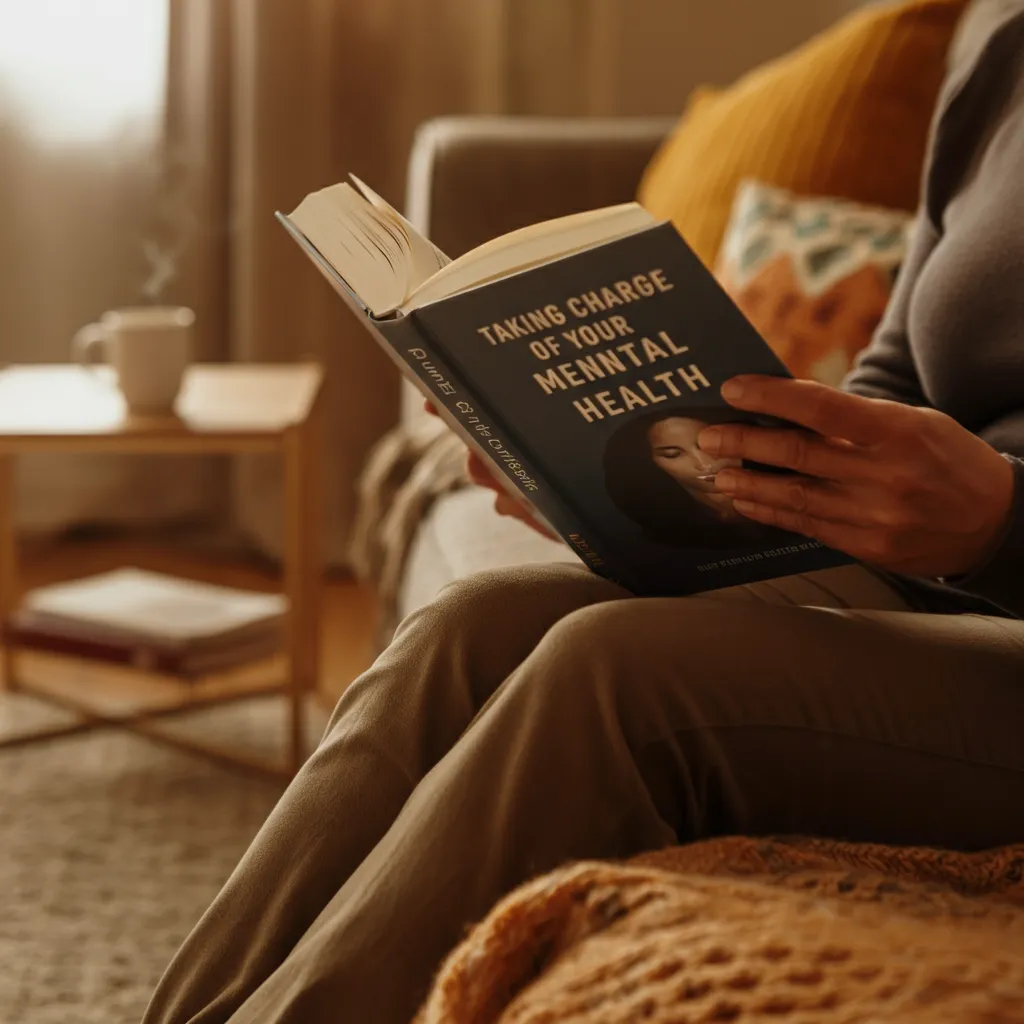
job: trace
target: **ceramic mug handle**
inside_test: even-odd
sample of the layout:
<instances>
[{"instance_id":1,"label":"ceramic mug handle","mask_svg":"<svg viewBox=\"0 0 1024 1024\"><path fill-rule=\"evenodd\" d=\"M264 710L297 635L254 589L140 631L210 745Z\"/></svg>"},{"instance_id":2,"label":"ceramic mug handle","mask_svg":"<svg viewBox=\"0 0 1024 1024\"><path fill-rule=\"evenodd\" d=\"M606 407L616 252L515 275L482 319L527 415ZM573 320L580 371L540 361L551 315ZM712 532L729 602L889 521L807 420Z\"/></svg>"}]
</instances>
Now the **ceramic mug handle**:
<instances>
[{"instance_id":1,"label":"ceramic mug handle","mask_svg":"<svg viewBox=\"0 0 1024 1024\"><path fill-rule=\"evenodd\" d=\"M106 363L109 358L107 348L109 337L106 329L102 323L92 323L84 327L77 332L73 339L71 348L74 361L90 369L98 363Z\"/></svg>"}]
</instances>

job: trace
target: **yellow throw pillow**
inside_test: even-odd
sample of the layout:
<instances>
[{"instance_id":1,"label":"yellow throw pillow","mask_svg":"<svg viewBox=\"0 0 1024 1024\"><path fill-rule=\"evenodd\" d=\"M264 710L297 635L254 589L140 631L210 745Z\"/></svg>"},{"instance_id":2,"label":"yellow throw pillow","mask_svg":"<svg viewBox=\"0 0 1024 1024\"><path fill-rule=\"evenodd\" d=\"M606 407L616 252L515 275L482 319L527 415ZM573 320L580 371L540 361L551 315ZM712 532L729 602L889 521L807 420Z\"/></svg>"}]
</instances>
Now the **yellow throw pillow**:
<instances>
[{"instance_id":1,"label":"yellow throw pillow","mask_svg":"<svg viewBox=\"0 0 1024 1024\"><path fill-rule=\"evenodd\" d=\"M891 209L911 211L916 208L931 117L945 71L946 51L968 0L906 0L898 3L874 4L855 12L789 55L756 69L725 90L702 88L694 93L678 127L655 156L641 183L638 200L655 215L673 222L708 267L714 265L740 181L750 178L804 195L834 196Z\"/></svg>"}]
</instances>

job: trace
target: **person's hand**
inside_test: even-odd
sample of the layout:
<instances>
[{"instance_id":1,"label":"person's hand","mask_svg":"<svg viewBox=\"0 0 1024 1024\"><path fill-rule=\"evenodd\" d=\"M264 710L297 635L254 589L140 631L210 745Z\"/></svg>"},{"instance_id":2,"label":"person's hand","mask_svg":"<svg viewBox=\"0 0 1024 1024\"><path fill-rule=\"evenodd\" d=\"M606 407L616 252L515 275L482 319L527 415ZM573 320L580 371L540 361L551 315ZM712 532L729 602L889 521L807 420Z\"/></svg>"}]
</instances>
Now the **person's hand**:
<instances>
[{"instance_id":1,"label":"person's hand","mask_svg":"<svg viewBox=\"0 0 1024 1024\"><path fill-rule=\"evenodd\" d=\"M495 476L488 465L473 450L467 450L466 468L468 477L473 483L495 492L494 507L499 514L518 519L546 538L554 540L559 540L550 530L535 518L531 508L526 502L517 499L510 495L499 479ZM430 401L425 401L425 409L429 414L438 415L436 408Z\"/></svg>"},{"instance_id":2,"label":"person's hand","mask_svg":"<svg viewBox=\"0 0 1024 1024\"><path fill-rule=\"evenodd\" d=\"M1014 488L1013 467L990 446L940 411L852 395L813 382L744 375L724 384L721 394L735 408L785 419L807 429L777 429L735 424L708 427L699 436L700 447L714 457L740 458L795 471L797 475L760 473L746 469L726 469L718 474L715 486L735 499L736 511L757 522L800 533L883 569L928 577L950 577L964 574L981 565L997 546L1011 514Z\"/></svg>"}]
</instances>

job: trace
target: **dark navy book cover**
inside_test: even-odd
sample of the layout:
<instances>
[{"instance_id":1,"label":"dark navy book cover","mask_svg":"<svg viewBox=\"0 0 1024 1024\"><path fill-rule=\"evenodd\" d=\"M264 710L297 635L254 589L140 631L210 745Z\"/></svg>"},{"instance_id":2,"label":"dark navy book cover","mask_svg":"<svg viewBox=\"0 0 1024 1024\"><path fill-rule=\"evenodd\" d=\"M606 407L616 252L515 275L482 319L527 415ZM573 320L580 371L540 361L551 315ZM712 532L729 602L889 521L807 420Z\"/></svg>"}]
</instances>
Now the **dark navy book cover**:
<instances>
[{"instance_id":1,"label":"dark navy book cover","mask_svg":"<svg viewBox=\"0 0 1024 1024\"><path fill-rule=\"evenodd\" d=\"M568 540L580 553L596 552L589 563L642 596L686 594L843 564L851 559L808 538L760 526L740 516L713 486L713 474L725 465L700 452L695 439L704 425L753 419L727 406L718 391L725 380L740 373L788 375L785 368L672 227L666 223L588 251L474 289L417 310L411 317L416 328L459 377L467 392L480 396L493 423L476 418L475 430L488 437L504 438L535 467L541 482L530 497L541 513L555 500L580 527Z\"/></svg>"}]
</instances>

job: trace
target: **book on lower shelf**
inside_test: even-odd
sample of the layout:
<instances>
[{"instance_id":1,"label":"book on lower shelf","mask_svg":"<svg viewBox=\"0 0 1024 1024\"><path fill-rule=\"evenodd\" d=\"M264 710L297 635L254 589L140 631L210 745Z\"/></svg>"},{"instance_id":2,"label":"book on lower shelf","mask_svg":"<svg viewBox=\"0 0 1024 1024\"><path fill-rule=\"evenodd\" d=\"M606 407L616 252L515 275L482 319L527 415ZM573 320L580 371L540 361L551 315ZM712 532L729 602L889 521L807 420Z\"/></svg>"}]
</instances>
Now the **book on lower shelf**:
<instances>
[{"instance_id":1,"label":"book on lower shelf","mask_svg":"<svg viewBox=\"0 0 1024 1024\"><path fill-rule=\"evenodd\" d=\"M494 476L566 541L591 569L641 596L682 595L843 564L851 558L806 537L763 526L743 517L713 482L718 471L738 462L710 458L699 449L698 436L707 425L738 421L778 427L783 421L739 412L723 401L719 385L739 374L789 376L787 369L670 223L659 223L636 202L580 213L513 231L452 261L370 188L355 178L307 196L292 214L277 217L370 333L462 439L493 467Z\"/></svg>"},{"instance_id":2,"label":"book on lower shelf","mask_svg":"<svg viewBox=\"0 0 1024 1024\"><path fill-rule=\"evenodd\" d=\"M193 678L275 655L282 649L288 604L285 596L208 584L135 568L123 568L91 577L39 588L29 593L4 628L8 640L18 647L120 664L147 671Z\"/></svg>"}]
</instances>

